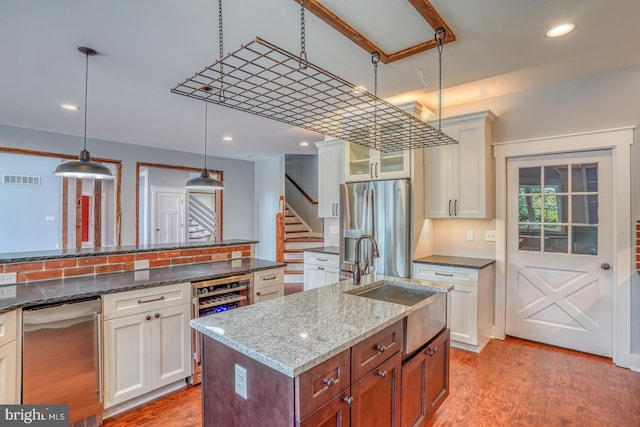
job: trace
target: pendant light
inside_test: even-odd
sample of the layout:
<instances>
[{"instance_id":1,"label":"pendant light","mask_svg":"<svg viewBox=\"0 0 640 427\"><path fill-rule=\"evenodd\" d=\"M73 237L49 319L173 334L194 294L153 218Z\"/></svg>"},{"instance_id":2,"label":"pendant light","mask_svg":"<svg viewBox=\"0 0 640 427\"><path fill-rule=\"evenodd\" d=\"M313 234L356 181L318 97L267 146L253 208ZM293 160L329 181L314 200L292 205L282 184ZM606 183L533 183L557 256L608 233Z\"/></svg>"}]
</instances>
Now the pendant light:
<instances>
[{"instance_id":1,"label":"pendant light","mask_svg":"<svg viewBox=\"0 0 640 427\"><path fill-rule=\"evenodd\" d=\"M188 180L185 187L189 190L195 190L212 192L213 191L223 189L223 185L221 181L211 177L207 167L207 126L208 110L207 112L208 102L205 102L205 115L204 138L204 166L199 176L195 178ZM206 92L212 92L212 87L204 85L201 89Z\"/></svg>"},{"instance_id":2,"label":"pendant light","mask_svg":"<svg viewBox=\"0 0 640 427\"><path fill-rule=\"evenodd\" d=\"M58 176L83 179L113 179L111 172L107 167L98 162L91 161L90 153L86 150L87 110L88 74L88 57L97 55L96 51L87 47L79 47L78 50L85 55L85 89L84 112L84 147L79 156L78 160L72 160L61 163L55 170L54 174Z\"/></svg>"}]
</instances>

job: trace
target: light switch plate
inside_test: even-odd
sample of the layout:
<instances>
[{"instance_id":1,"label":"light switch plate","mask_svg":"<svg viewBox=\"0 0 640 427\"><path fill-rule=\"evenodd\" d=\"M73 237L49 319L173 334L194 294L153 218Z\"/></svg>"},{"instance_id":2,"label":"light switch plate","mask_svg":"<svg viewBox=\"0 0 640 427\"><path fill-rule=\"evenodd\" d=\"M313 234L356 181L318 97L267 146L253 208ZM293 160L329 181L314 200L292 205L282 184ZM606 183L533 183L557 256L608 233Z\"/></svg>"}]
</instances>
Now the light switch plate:
<instances>
[{"instance_id":1,"label":"light switch plate","mask_svg":"<svg viewBox=\"0 0 640 427\"><path fill-rule=\"evenodd\" d=\"M134 269L136 270L149 269L149 260L140 260L134 262Z\"/></svg>"},{"instance_id":2,"label":"light switch plate","mask_svg":"<svg viewBox=\"0 0 640 427\"><path fill-rule=\"evenodd\" d=\"M242 257L242 252L240 251L233 251L232 254L232 259L237 259Z\"/></svg>"},{"instance_id":3,"label":"light switch plate","mask_svg":"<svg viewBox=\"0 0 640 427\"><path fill-rule=\"evenodd\" d=\"M13 272L14 273L6 273L0 274L0 285L4 285L13 284L17 282L17 273Z\"/></svg>"},{"instance_id":4,"label":"light switch plate","mask_svg":"<svg viewBox=\"0 0 640 427\"><path fill-rule=\"evenodd\" d=\"M466 240L469 241L473 241L474 239L474 231L472 230L467 230L466 233Z\"/></svg>"}]
</instances>

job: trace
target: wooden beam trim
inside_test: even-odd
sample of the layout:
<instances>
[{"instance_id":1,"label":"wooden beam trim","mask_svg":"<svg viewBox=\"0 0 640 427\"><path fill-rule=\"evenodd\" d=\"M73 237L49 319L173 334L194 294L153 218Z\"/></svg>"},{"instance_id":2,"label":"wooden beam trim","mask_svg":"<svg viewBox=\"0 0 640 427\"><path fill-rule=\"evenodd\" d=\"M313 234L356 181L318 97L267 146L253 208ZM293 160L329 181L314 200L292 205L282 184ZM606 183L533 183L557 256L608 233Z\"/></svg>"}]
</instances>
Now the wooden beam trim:
<instances>
[{"instance_id":1,"label":"wooden beam trim","mask_svg":"<svg viewBox=\"0 0 640 427\"><path fill-rule=\"evenodd\" d=\"M75 184L75 237L75 249L80 249L82 246L82 179L74 178Z\"/></svg>"},{"instance_id":2,"label":"wooden beam trim","mask_svg":"<svg viewBox=\"0 0 640 427\"><path fill-rule=\"evenodd\" d=\"M69 179L63 176L62 181L62 231L61 229L62 237L61 247L65 251L68 247L68 222L69 218L68 213L68 196L69 192L68 189L69 183Z\"/></svg>"},{"instance_id":3,"label":"wooden beam trim","mask_svg":"<svg viewBox=\"0 0 640 427\"><path fill-rule=\"evenodd\" d=\"M102 246L101 224L102 224L102 181L100 180L94 180L93 210L93 246L97 248Z\"/></svg>"},{"instance_id":4,"label":"wooden beam trim","mask_svg":"<svg viewBox=\"0 0 640 427\"><path fill-rule=\"evenodd\" d=\"M444 28L446 30L447 36L446 42L450 42L456 39L455 35L448 25L444 21L436 10L431 4L428 0L408 0L412 6L416 9L429 25L435 30L440 27Z\"/></svg>"}]
</instances>

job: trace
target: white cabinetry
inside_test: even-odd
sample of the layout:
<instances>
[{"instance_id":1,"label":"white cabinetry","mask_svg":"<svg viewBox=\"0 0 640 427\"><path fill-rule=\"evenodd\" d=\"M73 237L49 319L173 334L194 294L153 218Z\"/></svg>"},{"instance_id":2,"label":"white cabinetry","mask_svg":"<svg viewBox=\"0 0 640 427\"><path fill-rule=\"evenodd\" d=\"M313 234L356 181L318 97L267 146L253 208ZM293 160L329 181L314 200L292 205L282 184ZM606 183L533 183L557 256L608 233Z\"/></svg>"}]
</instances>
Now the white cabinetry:
<instances>
[{"instance_id":1,"label":"white cabinetry","mask_svg":"<svg viewBox=\"0 0 640 427\"><path fill-rule=\"evenodd\" d=\"M494 283L494 263L481 269L444 266L420 263L413 263L413 278L417 279L450 284L454 285L454 289L449 295L450 306L448 323L450 328L451 338L451 346L474 351L479 353L492 336L493 291Z\"/></svg>"},{"instance_id":2,"label":"white cabinetry","mask_svg":"<svg viewBox=\"0 0 640 427\"><path fill-rule=\"evenodd\" d=\"M425 218L490 218L494 216L493 163L491 145L491 125L495 119L495 115L489 111L482 112L449 118L442 120L442 131L457 140L460 144L440 146L425 149Z\"/></svg>"},{"instance_id":3,"label":"white cabinetry","mask_svg":"<svg viewBox=\"0 0 640 427\"><path fill-rule=\"evenodd\" d=\"M104 350L105 394L104 408L111 407L186 378L191 375L191 338L189 324L191 310L190 299L191 283L178 284L105 295L103 299L103 306L105 341Z\"/></svg>"},{"instance_id":4,"label":"white cabinetry","mask_svg":"<svg viewBox=\"0 0 640 427\"><path fill-rule=\"evenodd\" d=\"M253 275L253 284L252 303L257 303L273 299L279 297L284 296L284 267L279 268L257 271Z\"/></svg>"},{"instance_id":5,"label":"white cabinetry","mask_svg":"<svg viewBox=\"0 0 640 427\"><path fill-rule=\"evenodd\" d=\"M355 144L349 143L345 145L345 181L361 181L406 178L411 178L411 150L403 150L386 153Z\"/></svg>"},{"instance_id":6,"label":"white cabinetry","mask_svg":"<svg viewBox=\"0 0 640 427\"><path fill-rule=\"evenodd\" d=\"M315 143L318 148L318 217L339 217L339 185L344 182L344 171L343 167L344 161L344 142L339 140L335 140Z\"/></svg>"},{"instance_id":7,"label":"white cabinetry","mask_svg":"<svg viewBox=\"0 0 640 427\"><path fill-rule=\"evenodd\" d=\"M306 251L304 255L304 290L312 289L334 283L339 282L339 260L338 255L319 252L314 252Z\"/></svg>"},{"instance_id":8,"label":"white cabinetry","mask_svg":"<svg viewBox=\"0 0 640 427\"><path fill-rule=\"evenodd\" d=\"M20 403L20 394L18 388L18 348L17 343L18 329L18 310L14 310L9 312L0 314L0 404L16 404Z\"/></svg>"}]
</instances>

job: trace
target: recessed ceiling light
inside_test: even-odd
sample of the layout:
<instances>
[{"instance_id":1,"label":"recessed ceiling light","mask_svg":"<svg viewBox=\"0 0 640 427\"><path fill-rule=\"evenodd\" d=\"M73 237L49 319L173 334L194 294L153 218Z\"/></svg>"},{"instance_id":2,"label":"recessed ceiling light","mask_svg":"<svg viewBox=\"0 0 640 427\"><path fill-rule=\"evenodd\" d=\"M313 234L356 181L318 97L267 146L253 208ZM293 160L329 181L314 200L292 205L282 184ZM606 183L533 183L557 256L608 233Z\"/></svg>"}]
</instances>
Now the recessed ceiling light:
<instances>
[{"instance_id":1,"label":"recessed ceiling light","mask_svg":"<svg viewBox=\"0 0 640 427\"><path fill-rule=\"evenodd\" d=\"M227 142L231 142L233 141L233 137L229 136L224 136L222 139Z\"/></svg>"},{"instance_id":2,"label":"recessed ceiling light","mask_svg":"<svg viewBox=\"0 0 640 427\"><path fill-rule=\"evenodd\" d=\"M305 141L301 142L298 144L302 147L306 147L310 145L309 144L308 142L303 142Z\"/></svg>"},{"instance_id":3,"label":"recessed ceiling light","mask_svg":"<svg viewBox=\"0 0 640 427\"><path fill-rule=\"evenodd\" d=\"M546 32L546 36L552 38L560 37L565 35L571 32L575 29L575 25L572 23L563 23L556 26L555 26Z\"/></svg>"},{"instance_id":4,"label":"recessed ceiling light","mask_svg":"<svg viewBox=\"0 0 640 427\"><path fill-rule=\"evenodd\" d=\"M78 111L79 109L79 107L72 104L61 104L60 107L66 110L74 111Z\"/></svg>"}]
</instances>

